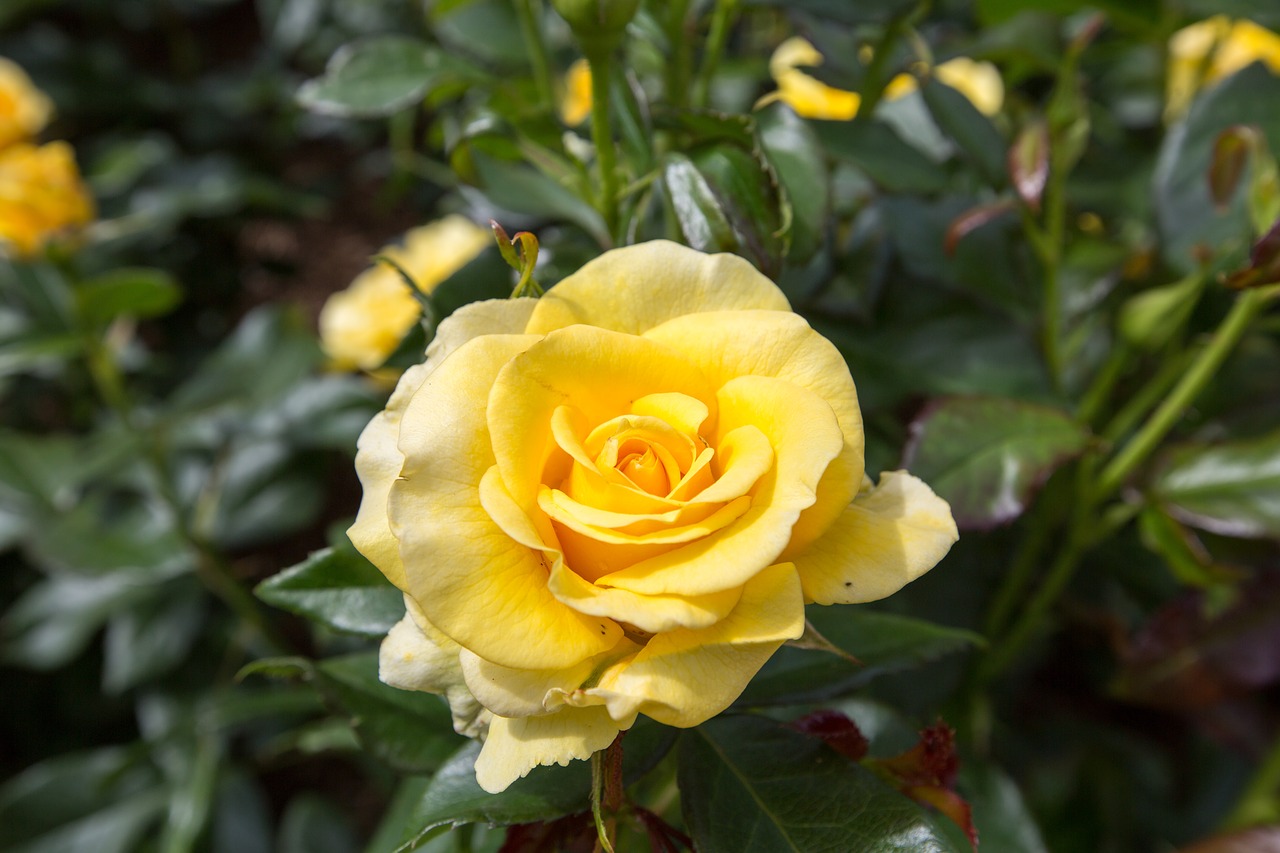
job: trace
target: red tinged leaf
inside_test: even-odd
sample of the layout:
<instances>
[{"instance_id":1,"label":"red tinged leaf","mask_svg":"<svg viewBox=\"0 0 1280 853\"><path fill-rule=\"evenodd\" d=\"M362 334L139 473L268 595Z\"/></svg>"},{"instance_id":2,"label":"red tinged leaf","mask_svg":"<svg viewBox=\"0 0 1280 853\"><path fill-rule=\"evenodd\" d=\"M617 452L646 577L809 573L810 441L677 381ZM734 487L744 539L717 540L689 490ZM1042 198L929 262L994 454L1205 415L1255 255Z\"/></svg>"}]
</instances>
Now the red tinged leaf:
<instances>
[{"instance_id":1,"label":"red tinged leaf","mask_svg":"<svg viewBox=\"0 0 1280 853\"><path fill-rule=\"evenodd\" d=\"M596 832L590 813L580 813L563 817L552 821L518 824L509 827L503 844L497 853L592 853L596 843Z\"/></svg>"},{"instance_id":2,"label":"red tinged leaf","mask_svg":"<svg viewBox=\"0 0 1280 853\"><path fill-rule=\"evenodd\" d=\"M979 846L977 830L973 822L971 806L954 791L936 786L919 786L902 790L904 794L917 802L930 806L950 819L964 831L974 850L978 850Z\"/></svg>"},{"instance_id":3,"label":"red tinged leaf","mask_svg":"<svg viewBox=\"0 0 1280 853\"><path fill-rule=\"evenodd\" d=\"M1007 166L1012 184L1019 197L1033 211L1038 212L1049 175L1050 143L1048 127L1044 121L1037 121L1023 128L1016 138L1008 153Z\"/></svg>"},{"instance_id":4,"label":"red tinged leaf","mask_svg":"<svg viewBox=\"0 0 1280 853\"><path fill-rule=\"evenodd\" d=\"M1280 220L1277 220L1266 234L1257 241L1252 248L1249 266L1226 277L1226 284L1232 288L1243 289L1268 285L1280 282Z\"/></svg>"},{"instance_id":5,"label":"red tinged leaf","mask_svg":"<svg viewBox=\"0 0 1280 853\"><path fill-rule=\"evenodd\" d=\"M920 731L920 741L911 750L889 759L879 760L880 764L904 784L914 786L940 786L950 788L954 783L959 764L954 745L954 730L940 721L934 725Z\"/></svg>"},{"instance_id":6,"label":"red tinged leaf","mask_svg":"<svg viewBox=\"0 0 1280 853\"><path fill-rule=\"evenodd\" d=\"M1014 203L1009 199L1001 199L994 202L977 206L962 213L953 220L948 227L944 240L944 250L948 256L954 255L960 241L971 232L1000 218L1013 209Z\"/></svg>"},{"instance_id":7,"label":"red tinged leaf","mask_svg":"<svg viewBox=\"0 0 1280 853\"><path fill-rule=\"evenodd\" d=\"M653 853L677 853L681 850L694 850L692 839L687 835L669 824L658 815L646 809L637 807L634 811L635 816L647 833Z\"/></svg>"},{"instance_id":8,"label":"red tinged leaf","mask_svg":"<svg viewBox=\"0 0 1280 853\"><path fill-rule=\"evenodd\" d=\"M830 747L853 761L859 761L866 756L868 749L868 741L851 719L838 711L823 709L792 722L791 727L801 732L820 738Z\"/></svg>"}]
</instances>

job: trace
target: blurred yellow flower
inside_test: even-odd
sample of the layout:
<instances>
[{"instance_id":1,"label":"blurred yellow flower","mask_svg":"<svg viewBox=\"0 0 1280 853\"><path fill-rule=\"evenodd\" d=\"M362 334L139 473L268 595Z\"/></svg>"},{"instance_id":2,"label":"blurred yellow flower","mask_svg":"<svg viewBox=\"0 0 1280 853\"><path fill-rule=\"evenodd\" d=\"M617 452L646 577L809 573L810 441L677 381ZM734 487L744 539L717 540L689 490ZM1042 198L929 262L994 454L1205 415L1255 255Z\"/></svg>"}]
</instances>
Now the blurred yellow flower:
<instances>
[{"instance_id":1,"label":"blurred yellow flower","mask_svg":"<svg viewBox=\"0 0 1280 853\"><path fill-rule=\"evenodd\" d=\"M592 103L592 80L589 64L586 59L578 59L569 68L564 78L564 92L559 111L563 122L570 127L575 127L587 119L590 114Z\"/></svg>"},{"instance_id":2,"label":"blurred yellow flower","mask_svg":"<svg viewBox=\"0 0 1280 853\"><path fill-rule=\"evenodd\" d=\"M319 315L319 327L322 346L339 369L375 370L383 364L420 316L420 306L399 274L386 264L379 263L358 276L347 289L330 296ZM491 239L488 231L456 214L405 233L403 244L384 247L379 253L395 261L425 292L429 292L478 254Z\"/></svg>"},{"instance_id":3,"label":"blurred yellow flower","mask_svg":"<svg viewBox=\"0 0 1280 853\"><path fill-rule=\"evenodd\" d=\"M40 146L20 142L0 151L0 249L21 258L36 254L55 234L88 223L94 216L94 203L79 175L72 147L64 142L53 142Z\"/></svg>"},{"instance_id":4,"label":"blurred yellow flower","mask_svg":"<svg viewBox=\"0 0 1280 853\"><path fill-rule=\"evenodd\" d=\"M800 37L792 37L779 46L770 61L770 71L779 89L762 99L763 104L779 99L791 106L798 115L809 118L833 120L848 120L855 116L860 105L860 97L857 93L833 88L806 73L803 68L820 66L825 58L811 43ZM975 61L966 57L956 57L933 68L930 73L942 82L962 93L984 114L992 115L998 112L1003 103L1004 91L999 71L991 63ZM917 91L918 83L914 76L904 73L897 76L885 87L884 96L889 102Z\"/></svg>"},{"instance_id":5,"label":"blurred yellow flower","mask_svg":"<svg viewBox=\"0 0 1280 853\"><path fill-rule=\"evenodd\" d=\"M15 143L32 138L44 128L53 114L54 108L49 98L36 88L26 73L14 63L0 56L0 148L5 148Z\"/></svg>"},{"instance_id":6,"label":"blurred yellow flower","mask_svg":"<svg viewBox=\"0 0 1280 853\"><path fill-rule=\"evenodd\" d=\"M1247 20L1233 20L1220 14L1177 31L1170 39L1165 120L1172 120L1185 112L1197 91L1208 84L1230 75L1257 61L1263 61L1273 72L1280 73L1280 35Z\"/></svg>"}]
</instances>

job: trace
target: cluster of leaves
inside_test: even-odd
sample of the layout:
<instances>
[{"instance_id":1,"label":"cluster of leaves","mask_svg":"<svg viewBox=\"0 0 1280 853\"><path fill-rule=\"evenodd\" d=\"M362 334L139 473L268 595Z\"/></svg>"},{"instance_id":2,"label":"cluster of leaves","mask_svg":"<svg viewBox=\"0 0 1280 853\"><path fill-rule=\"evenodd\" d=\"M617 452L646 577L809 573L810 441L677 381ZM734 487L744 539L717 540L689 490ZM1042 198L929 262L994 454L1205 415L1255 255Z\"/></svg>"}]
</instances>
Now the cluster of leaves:
<instances>
[{"instance_id":1,"label":"cluster of leaves","mask_svg":"<svg viewBox=\"0 0 1280 853\"><path fill-rule=\"evenodd\" d=\"M257 605L246 586L324 541L323 528L355 507L347 459L384 389L318 371L322 360L305 320L273 307L249 312L231 258L255 216L321 221L341 181L280 179L277 166L314 145L337 147L353 174L429 219L440 206L538 234L537 281L547 287L609 246L660 237L750 258L845 355L861 394L870 472L905 465L952 503L963 537L940 568L879 607L811 609L812 636L775 654L728 715L683 733L642 722L626 736L610 807L622 849L965 851L1114 850L1228 851L1274 839L1280 820L1276 740L1280 448L1277 326L1264 310L1275 294L1279 77L1257 64L1201 91L1186 116L1164 119L1166 44L1178 25L1220 11L1280 29L1280 16L1251 2L1077 0L644 2L613 61L596 65L596 124L568 129L557 112L561 76L580 53L563 21L532 0L436 0L412 16L395 2L185 0L163 21L148 2L15 4L0 50L29 66L75 123L105 218L96 241L76 258L1 267L0 559L15 564L3 627L6 665L56 672L69 696L45 696L47 677L19 677L16 765L34 765L0 789L0 844L26 849L134 849L159 824L164 849L356 849L351 823L282 775L291 763L318 776L308 787L339 795L320 775L357 778L376 801L395 788L379 824L358 811L371 851L592 849L590 766L539 768L500 795L484 795L471 772L477 747L456 735L439 697L395 691L377 681L376 642L404 612L399 594L337 532L307 560L257 586ZM804 34L827 59L809 73L863 99L853 121L802 119L785 103L754 106L772 87L765 57L790 34ZM441 284L391 365L418 361L433 322L467 301L511 290L496 249ZM996 62L1007 88L1003 109L989 117L926 69L951 55ZM195 36L248 10L260 53L211 60ZM102 710L80 736L48 732L48 716L78 726L68 707L94 695ZM956 751L927 761L918 740L940 716L955 731ZM164 43L172 68L133 62L123 32ZM901 71L920 76L914 93L887 100L884 87Z\"/></svg>"}]
</instances>

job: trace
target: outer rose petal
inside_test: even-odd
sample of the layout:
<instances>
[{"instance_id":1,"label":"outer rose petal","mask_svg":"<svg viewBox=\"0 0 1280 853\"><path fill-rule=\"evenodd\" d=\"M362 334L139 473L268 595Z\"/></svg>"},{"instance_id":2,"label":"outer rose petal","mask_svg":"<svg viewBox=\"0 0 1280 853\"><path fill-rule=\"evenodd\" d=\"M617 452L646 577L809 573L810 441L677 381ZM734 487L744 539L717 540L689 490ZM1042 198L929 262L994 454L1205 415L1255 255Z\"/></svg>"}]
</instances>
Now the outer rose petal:
<instances>
[{"instance_id":1,"label":"outer rose petal","mask_svg":"<svg viewBox=\"0 0 1280 853\"><path fill-rule=\"evenodd\" d=\"M391 532L388 520L387 503L392 485L399 476L404 458L397 445L401 418L411 398L440 363L463 344L480 335L515 333L524 327L537 299L516 299L512 300L491 300L465 305L441 323L427 353L426 363L409 368L401 378L384 411L375 416L362 433L357 444L356 469L363 488L363 496L357 517L348 534L356 548L381 570L393 584L405 591L404 569L397 542Z\"/></svg>"},{"instance_id":2,"label":"outer rose petal","mask_svg":"<svg viewBox=\"0 0 1280 853\"><path fill-rule=\"evenodd\" d=\"M797 553L824 532L856 495L863 479L864 432L856 390L844 358L834 346L814 330L799 315L774 311L733 311L676 318L645 333L645 337L666 343L698 367L717 388L736 376L753 375L775 377L814 392L833 409L845 440L839 456L830 463L823 475L814 504L803 512L792 530L790 543L782 558Z\"/></svg>"},{"instance_id":3,"label":"outer rose petal","mask_svg":"<svg viewBox=\"0 0 1280 853\"><path fill-rule=\"evenodd\" d=\"M889 596L936 565L959 537L949 506L923 482L905 471L884 472L877 487L861 493L833 526L805 552L795 558L806 600L826 605L869 602Z\"/></svg>"},{"instance_id":4,"label":"outer rose petal","mask_svg":"<svg viewBox=\"0 0 1280 853\"><path fill-rule=\"evenodd\" d=\"M388 506L392 534L399 540L407 590L421 606L430 622L462 646L491 661L516 668L551 669L569 666L613 647L622 631L611 622L577 613L555 599L547 588L547 569L538 553L513 540L482 507L479 491L481 478L494 461L486 419L486 396L502 366L538 339L523 335L486 335L466 343L436 368L412 398L400 422L399 448L405 459L400 478L392 484Z\"/></svg>"},{"instance_id":5,"label":"outer rose petal","mask_svg":"<svg viewBox=\"0 0 1280 853\"><path fill-rule=\"evenodd\" d=\"M484 746L476 762L476 778L482 788L491 793L499 793L536 766L553 764L566 765L572 760L589 758L593 753L609 746L620 731L629 728L634 721L634 717L622 724L613 720L604 706L582 707L563 707L554 714L517 718L494 717Z\"/></svg>"},{"instance_id":6,"label":"outer rose petal","mask_svg":"<svg viewBox=\"0 0 1280 853\"><path fill-rule=\"evenodd\" d=\"M465 683L459 657L460 647L421 619L415 619L412 611L416 607L411 600L405 600L409 611L403 619L393 627L381 645L379 657L379 677L385 684L402 689L443 694L449 702L456 732L471 737L483 736L492 715L477 700Z\"/></svg>"},{"instance_id":7,"label":"outer rose petal","mask_svg":"<svg viewBox=\"0 0 1280 853\"><path fill-rule=\"evenodd\" d=\"M760 309L789 312L791 307L778 287L742 258L728 254L708 255L672 242L659 240L609 251L586 264L579 271L559 282L540 300L525 332L541 334L576 324L586 324L638 335L657 325L683 315L730 309Z\"/></svg>"},{"instance_id":8,"label":"outer rose petal","mask_svg":"<svg viewBox=\"0 0 1280 853\"><path fill-rule=\"evenodd\" d=\"M674 631L654 636L631 662L608 670L597 687L581 691L592 697L602 697L614 719L633 719L637 711L665 724L681 727L696 726L727 708L738 697L752 677L785 640L801 637L805 625L801 586L792 564L778 564L764 569L744 585L741 601L723 621L704 629Z\"/></svg>"}]
</instances>

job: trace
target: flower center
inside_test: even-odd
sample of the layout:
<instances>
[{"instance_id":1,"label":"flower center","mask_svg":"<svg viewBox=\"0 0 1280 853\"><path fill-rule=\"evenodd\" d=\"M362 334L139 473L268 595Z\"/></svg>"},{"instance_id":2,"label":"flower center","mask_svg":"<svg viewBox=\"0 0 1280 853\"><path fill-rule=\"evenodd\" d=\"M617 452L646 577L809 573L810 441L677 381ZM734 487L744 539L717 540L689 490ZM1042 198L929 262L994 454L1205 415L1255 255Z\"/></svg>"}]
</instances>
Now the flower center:
<instances>
[{"instance_id":1,"label":"flower center","mask_svg":"<svg viewBox=\"0 0 1280 853\"><path fill-rule=\"evenodd\" d=\"M670 492L671 484L664 467L652 447L646 445L641 453L631 452L621 458L617 467L620 472L639 488L653 495L664 496Z\"/></svg>"}]
</instances>

